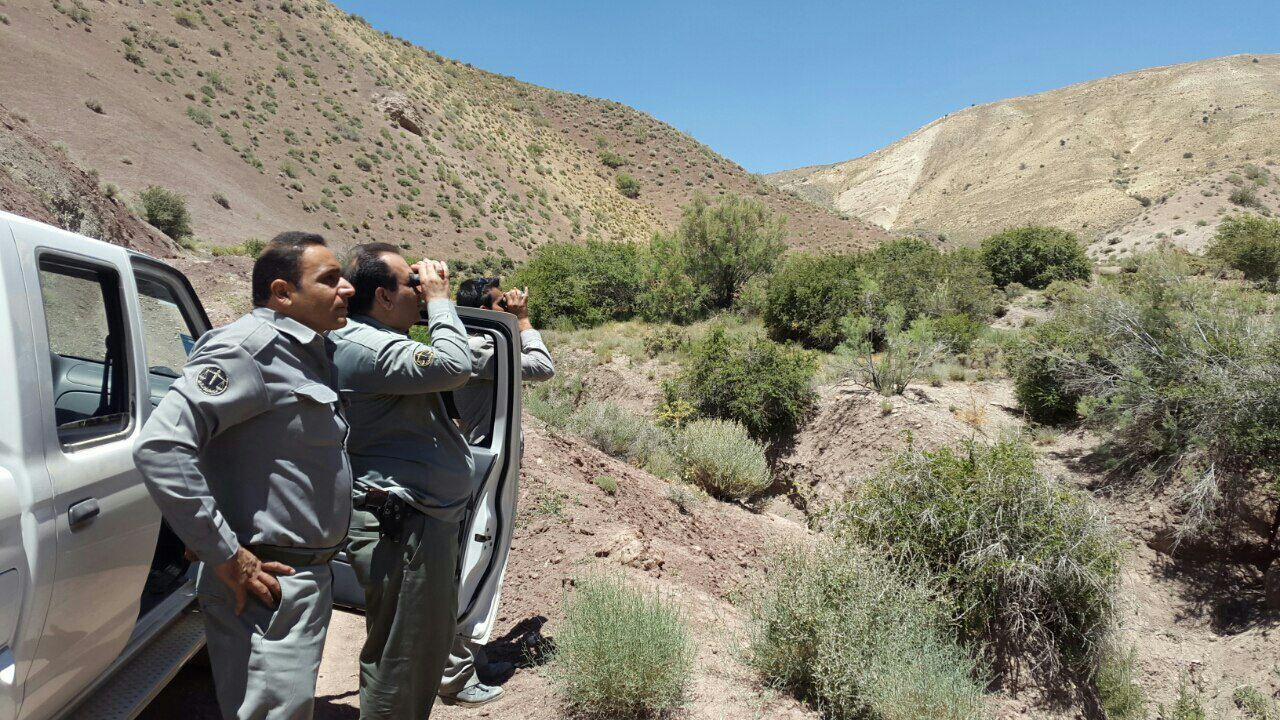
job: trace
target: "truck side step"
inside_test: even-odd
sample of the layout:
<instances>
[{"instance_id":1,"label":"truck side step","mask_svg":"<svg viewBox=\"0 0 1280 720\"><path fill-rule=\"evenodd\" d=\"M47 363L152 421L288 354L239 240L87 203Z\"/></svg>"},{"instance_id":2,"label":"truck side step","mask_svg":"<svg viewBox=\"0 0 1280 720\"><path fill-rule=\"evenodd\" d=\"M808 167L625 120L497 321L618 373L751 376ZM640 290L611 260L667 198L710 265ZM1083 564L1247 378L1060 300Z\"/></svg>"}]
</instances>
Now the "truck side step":
<instances>
[{"instance_id":1,"label":"truck side step","mask_svg":"<svg viewBox=\"0 0 1280 720\"><path fill-rule=\"evenodd\" d=\"M193 602L181 615L161 631L134 656L128 660L106 682L91 693L67 716L67 720L131 720L140 714L187 662L203 647L205 642L203 618Z\"/></svg>"}]
</instances>

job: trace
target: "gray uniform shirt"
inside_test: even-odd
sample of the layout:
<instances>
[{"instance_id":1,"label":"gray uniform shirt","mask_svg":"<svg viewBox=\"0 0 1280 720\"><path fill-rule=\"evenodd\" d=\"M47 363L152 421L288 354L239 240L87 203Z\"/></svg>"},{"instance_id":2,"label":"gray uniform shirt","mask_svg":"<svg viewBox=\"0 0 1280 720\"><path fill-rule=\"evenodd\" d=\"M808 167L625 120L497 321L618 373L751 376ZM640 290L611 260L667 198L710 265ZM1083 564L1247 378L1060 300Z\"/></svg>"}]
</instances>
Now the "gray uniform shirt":
<instances>
[{"instance_id":1,"label":"gray uniform shirt","mask_svg":"<svg viewBox=\"0 0 1280 720\"><path fill-rule=\"evenodd\" d=\"M471 379L464 387L454 392L454 399L458 412L463 435L472 443L478 443L489 434L493 408L495 371L493 339L486 335L468 337L468 344L472 355L473 369ZM521 377L522 381L539 382L551 379L556 374L551 356L538 331L531 329L521 332Z\"/></svg>"},{"instance_id":2,"label":"gray uniform shirt","mask_svg":"<svg viewBox=\"0 0 1280 720\"><path fill-rule=\"evenodd\" d=\"M449 417L439 393L459 387L471 376L472 364L464 327L451 301L440 299L427 304L431 345L423 344L368 317L355 316L346 327L331 334L337 347L334 359L343 396L348 400L348 415L352 428L348 446L357 483L392 490L423 512L446 521L461 519L473 490L473 460L467 443Z\"/></svg>"},{"instance_id":3,"label":"gray uniform shirt","mask_svg":"<svg viewBox=\"0 0 1280 720\"><path fill-rule=\"evenodd\" d=\"M147 421L134 448L134 458L149 491L177 536L206 563L215 564L229 559L241 545L260 544L297 548L327 548L339 544L346 536L350 516L351 468L343 446L349 429L342 416L331 360L334 347L324 336L268 308L258 308L229 325L206 333L194 347L181 375Z\"/></svg>"}]
</instances>

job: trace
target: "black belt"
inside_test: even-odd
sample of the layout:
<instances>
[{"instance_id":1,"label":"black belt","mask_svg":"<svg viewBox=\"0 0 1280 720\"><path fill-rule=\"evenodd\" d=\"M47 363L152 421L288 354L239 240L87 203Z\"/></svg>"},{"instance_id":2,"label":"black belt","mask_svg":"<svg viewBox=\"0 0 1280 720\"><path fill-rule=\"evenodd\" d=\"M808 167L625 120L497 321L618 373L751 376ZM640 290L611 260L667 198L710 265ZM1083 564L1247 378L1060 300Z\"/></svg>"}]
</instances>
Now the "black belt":
<instances>
[{"instance_id":1,"label":"black belt","mask_svg":"<svg viewBox=\"0 0 1280 720\"><path fill-rule=\"evenodd\" d=\"M262 561L273 561L282 563L291 567L302 567L327 564L345 547L344 543L330 548L305 548L283 547L267 545L250 545L246 548Z\"/></svg>"}]
</instances>

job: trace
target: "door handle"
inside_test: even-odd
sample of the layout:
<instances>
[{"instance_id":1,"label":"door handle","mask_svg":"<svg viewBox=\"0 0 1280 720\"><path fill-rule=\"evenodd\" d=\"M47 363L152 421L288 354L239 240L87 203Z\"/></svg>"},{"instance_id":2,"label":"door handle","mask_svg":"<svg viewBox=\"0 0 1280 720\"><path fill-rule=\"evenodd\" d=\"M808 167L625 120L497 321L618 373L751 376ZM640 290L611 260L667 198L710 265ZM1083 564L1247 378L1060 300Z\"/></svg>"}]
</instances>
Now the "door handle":
<instances>
[{"instance_id":1,"label":"door handle","mask_svg":"<svg viewBox=\"0 0 1280 720\"><path fill-rule=\"evenodd\" d=\"M68 510L68 519L70 528L74 530L91 520L100 514L101 509L96 498L90 498L72 505Z\"/></svg>"}]
</instances>

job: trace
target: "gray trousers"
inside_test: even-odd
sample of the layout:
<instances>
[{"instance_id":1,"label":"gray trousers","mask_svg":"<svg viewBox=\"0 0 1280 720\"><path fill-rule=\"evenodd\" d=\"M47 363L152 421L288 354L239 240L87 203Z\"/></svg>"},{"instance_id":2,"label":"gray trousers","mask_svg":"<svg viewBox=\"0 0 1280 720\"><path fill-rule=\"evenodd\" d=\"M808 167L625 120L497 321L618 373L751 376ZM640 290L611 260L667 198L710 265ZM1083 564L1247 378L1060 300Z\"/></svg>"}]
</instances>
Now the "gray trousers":
<instances>
[{"instance_id":1,"label":"gray trousers","mask_svg":"<svg viewBox=\"0 0 1280 720\"><path fill-rule=\"evenodd\" d=\"M457 568L459 523L444 521L415 512L408 512L398 539L379 538L377 516L359 509L353 514L348 551L356 576L365 590L367 638L360 654L360 720L428 720L455 633L457 613Z\"/></svg>"},{"instance_id":2,"label":"gray trousers","mask_svg":"<svg viewBox=\"0 0 1280 720\"><path fill-rule=\"evenodd\" d=\"M242 615L235 615L234 593L207 567L202 565L197 583L199 604L204 617L207 645L218 703L224 720L311 720L313 711L316 681L332 609L332 577L328 565L297 567L294 575L278 577L282 595L278 608L270 609L250 594Z\"/></svg>"},{"instance_id":3,"label":"gray trousers","mask_svg":"<svg viewBox=\"0 0 1280 720\"><path fill-rule=\"evenodd\" d=\"M477 676L476 665L486 663L484 646L460 635L456 635L445 666L439 691L440 695L455 695L480 682Z\"/></svg>"}]
</instances>

